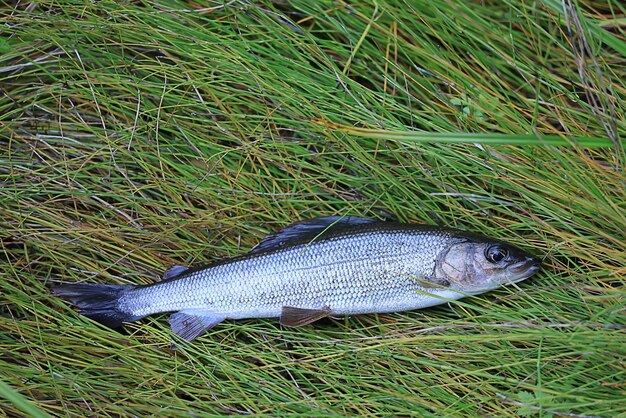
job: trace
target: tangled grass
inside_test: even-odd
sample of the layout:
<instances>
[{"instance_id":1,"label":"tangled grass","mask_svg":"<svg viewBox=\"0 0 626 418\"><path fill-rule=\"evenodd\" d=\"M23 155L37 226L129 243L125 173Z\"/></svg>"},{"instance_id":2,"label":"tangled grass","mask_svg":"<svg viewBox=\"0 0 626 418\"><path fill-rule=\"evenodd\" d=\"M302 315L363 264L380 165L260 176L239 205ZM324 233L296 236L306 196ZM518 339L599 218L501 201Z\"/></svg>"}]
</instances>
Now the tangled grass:
<instances>
[{"instance_id":1,"label":"tangled grass","mask_svg":"<svg viewBox=\"0 0 626 418\"><path fill-rule=\"evenodd\" d=\"M341 2L86 1L60 0L4 4L0 42L0 332L0 413L6 416L191 416L230 413L320 416L372 415L473 416L626 416L625 342L626 208L624 172L626 13L622 2L467 2L454 0ZM49 285L60 282L151 284L171 264L200 264L246 252L265 234L299 219L332 214L349 214L448 225L508 240L543 257L544 270L520 285L423 311L350 317L296 329L283 329L273 319L223 322L207 335L172 352L166 316L154 316L114 332L74 313L66 303L50 296Z\"/></svg>"}]
</instances>

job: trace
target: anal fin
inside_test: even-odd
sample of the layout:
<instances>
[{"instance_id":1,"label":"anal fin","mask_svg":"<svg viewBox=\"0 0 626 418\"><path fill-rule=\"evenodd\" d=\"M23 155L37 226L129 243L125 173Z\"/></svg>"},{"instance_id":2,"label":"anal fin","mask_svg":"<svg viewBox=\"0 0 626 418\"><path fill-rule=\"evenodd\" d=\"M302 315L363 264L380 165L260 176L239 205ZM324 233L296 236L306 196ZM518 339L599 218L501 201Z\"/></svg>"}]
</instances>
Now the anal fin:
<instances>
[{"instance_id":1,"label":"anal fin","mask_svg":"<svg viewBox=\"0 0 626 418\"><path fill-rule=\"evenodd\" d=\"M307 325L330 315L331 311L329 307L325 306L321 309L311 309L292 307L284 306L281 311L280 322L282 325L292 327Z\"/></svg>"},{"instance_id":2,"label":"anal fin","mask_svg":"<svg viewBox=\"0 0 626 418\"><path fill-rule=\"evenodd\" d=\"M174 313L170 316L169 321L171 329L175 334L188 341L191 341L205 333L209 329L213 327L224 320L224 317L208 311L198 310L187 310Z\"/></svg>"}]
</instances>

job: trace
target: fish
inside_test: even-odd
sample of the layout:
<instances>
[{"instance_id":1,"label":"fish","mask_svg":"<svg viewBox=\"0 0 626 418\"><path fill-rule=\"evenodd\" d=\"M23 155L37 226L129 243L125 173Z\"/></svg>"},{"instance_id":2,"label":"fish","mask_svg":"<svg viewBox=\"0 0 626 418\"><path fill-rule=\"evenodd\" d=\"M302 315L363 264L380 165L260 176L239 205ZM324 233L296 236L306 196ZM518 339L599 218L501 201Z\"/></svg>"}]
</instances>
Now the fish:
<instances>
[{"instance_id":1,"label":"fish","mask_svg":"<svg viewBox=\"0 0 626 418\"><path fill-rule=\"evenodd\" d=\"M157 313L174 312L168 319L172 332L187 341L192 341L223 321L250 318L278 318L282 326L304 326L326 317L338 317L361 314L378 314L421 309L482 293L527 279L540 269L540 260L520 249L499 240L452 228L428 225L400 223L353 216L327 216L298 222L264 238L246 254L193 268L176 265L166 271L161 281L146 285L119 285L78 283L57 285L52 288L53 294L69 300L84 315L112 329Z\"/></svg>"}]
</instances>

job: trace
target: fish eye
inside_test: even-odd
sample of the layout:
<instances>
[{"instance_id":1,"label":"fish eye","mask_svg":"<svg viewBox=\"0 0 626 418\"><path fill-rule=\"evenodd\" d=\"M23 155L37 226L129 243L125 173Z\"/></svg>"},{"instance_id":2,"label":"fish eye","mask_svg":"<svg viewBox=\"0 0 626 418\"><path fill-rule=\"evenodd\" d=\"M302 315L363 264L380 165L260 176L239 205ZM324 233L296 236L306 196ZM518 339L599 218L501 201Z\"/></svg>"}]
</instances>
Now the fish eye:
<instances>
[{"instance_id":1,"label":"fish eye","mask_svg":"<svg viewBox=\"0 0 626 418\"><path fill-rule=\"evenodd\" d=\"M505 248L499 245L492 245L486 249L484 254L486 259L491 263L495 264L503 260L509 255L509 251Z\"/></svg>"}]
</instances>

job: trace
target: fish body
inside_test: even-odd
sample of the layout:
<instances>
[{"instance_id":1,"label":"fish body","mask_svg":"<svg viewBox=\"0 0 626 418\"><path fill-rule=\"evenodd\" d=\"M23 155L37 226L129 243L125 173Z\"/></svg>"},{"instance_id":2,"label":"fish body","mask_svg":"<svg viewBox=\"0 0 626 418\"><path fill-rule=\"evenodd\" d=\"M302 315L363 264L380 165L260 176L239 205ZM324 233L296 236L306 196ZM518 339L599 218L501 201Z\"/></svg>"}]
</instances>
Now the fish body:
<instances>
[{"instance_id":1,"label":"fish body","mask_svg":"<svg viewBox=\"0 0 626 418\"><path fill-rule=\"evenodd\" d=\"M450 228L376 221L372 219L355 217L325 217L300 222L264 239L250 253L202 267L188 269L177 265L166 272L163 281L145 286L124 286L77 284L60 285L52 289L56 294L70 299L85 315L112 327L161 312L175 312L170 319L172 331L190 341L225 319L279 317L284 325L304 325L329 315L334 316L402 311L425 308L469 295L482 293L526 278L537 272L539 261L514 247L496 240Z\"/></svg>"}]
</instances>

